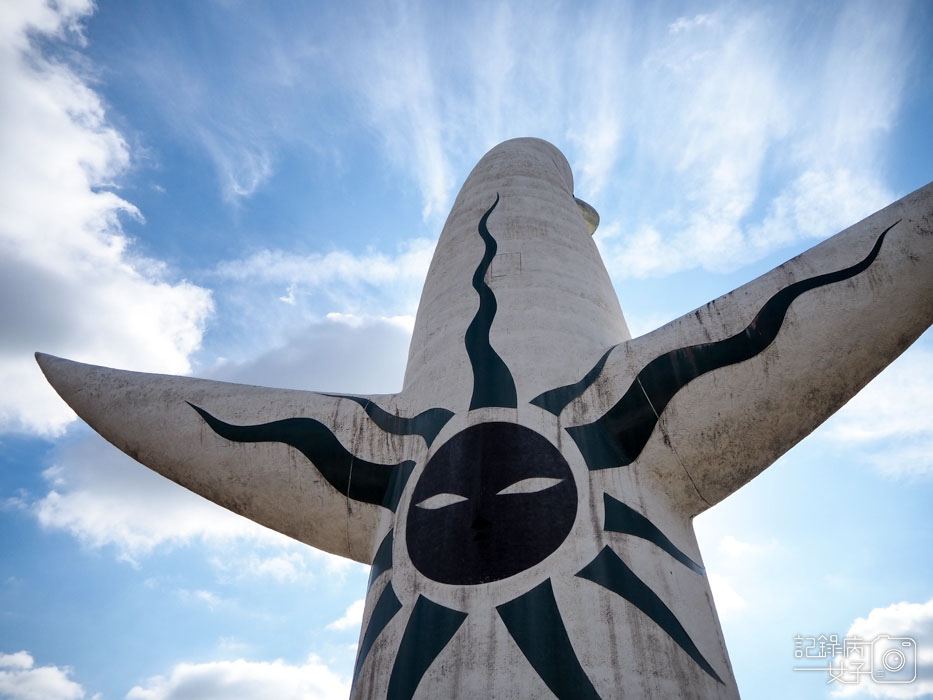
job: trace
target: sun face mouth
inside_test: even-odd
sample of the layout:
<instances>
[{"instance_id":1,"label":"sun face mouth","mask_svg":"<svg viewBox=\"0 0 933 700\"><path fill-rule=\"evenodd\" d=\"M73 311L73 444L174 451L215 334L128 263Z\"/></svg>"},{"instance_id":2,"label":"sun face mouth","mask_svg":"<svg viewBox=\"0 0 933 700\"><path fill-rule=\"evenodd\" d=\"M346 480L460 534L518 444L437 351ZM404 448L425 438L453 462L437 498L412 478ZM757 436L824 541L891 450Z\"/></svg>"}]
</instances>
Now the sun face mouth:
<instances>
[{"instance_id":1,"label":"sun face mouth","mask_svg":"<svg viewBox=\"0 0 933 700\"><path fill-rule=\"evenodd\" d=\"M413 492L406 522L406 538L411 562L424 576L437 582L456 585L475 585L501 580L522 572L544 560L562 544L572 529L577 512L577 490L569 465L556 447L535 431L517 424L502 422L488 422L472 426L455 435L438 450L428 462Z\"/></svg>"}]
</instances>

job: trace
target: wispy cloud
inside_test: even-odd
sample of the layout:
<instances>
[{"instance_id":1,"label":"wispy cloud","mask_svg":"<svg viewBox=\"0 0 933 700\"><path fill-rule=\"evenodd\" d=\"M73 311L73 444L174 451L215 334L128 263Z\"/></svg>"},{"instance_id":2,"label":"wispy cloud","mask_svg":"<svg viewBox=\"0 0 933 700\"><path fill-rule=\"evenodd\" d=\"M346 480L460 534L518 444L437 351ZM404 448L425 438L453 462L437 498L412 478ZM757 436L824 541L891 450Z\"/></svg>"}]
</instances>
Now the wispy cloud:
<instances>
[{"instance_id":1,"label":"wispy cloud","mask_svg":"<svg viewBox=\"0 0 933 700\"><path fill-rule=\"evenodd\" d=\"M225 605L229 605L231 603L212 592L207 590L197 590L179 589L177 593L180 599L186 602L191 602L206 606L212 612Z\"/></svg>"},{"instance_id":2,"label":"wispy cloud","mask_svg":"<svg viewBox=\"0 0 933 700\"><path fill-rule=\"evenodd\" d=\"M910 60L907 3L889 9L867 2L807 9L733 5L679 18L620 3L597 3L585 14L557 2L437 8L421 1L405 1L367 8L366 20L340 24L324 18L250 12L238 20L216 9L210 16L219 37L230 22L249 22L256 27L239 38L239 54L232 54L219 40L193 50L220 52L221 75L191 73L192 61L150 43L136 63L144 80L161 95L167 117L179 134L195 142L213 161L228 198L248 197L274 172L277 155L298 144L311 145L308 157L322 157L323 135L349 129L376 133L388 171L403 175L398 188L415 187L420 194L424 219L438 225L449 207L457 180L485 149L506 138L530 134L548 138L564 149L576 171L581 196L603 211L605 224L619 222L625 234L602 248L617 276L663 275L687 268L731 269L796 241L822 238L888 202L892 195L879 173L887 133L897 117ZM310 28L300 40L288 28L297 23ZM314 123L300 123L307 113L315 113ZM323 156L338 163L341 154Z\"/></svg>"},{"instance_id":3,"label":"wispy cloud","mask_svg":"<svg viewBox=\"0 0 933 700\"><path fill-rule=\"evenodd\" d=\"M447 208L454 183L449 154L449 131L445 126L442 101L444 97L436 72L439 67L432 57L428 43L429 28L418 8L400 2L384 14L373 16L353 42L365 51L347 51L355 60L344 67L360 91L369 121L382 138L389 154L399 167L416 166L408 171L418 184L424 201L423 214L424 219L442 216Z\"/></svg>"},{"instance_id":4,"label":"wispy cloud","mask_svg":"<svg viewBox=\"0 0 933 700\"><path fill-rule=\"evenodd\" d=\"M374 285L381 285L402 280L424 280L434 249L434 242L427 239L410 239L399 244L400 249L394 256L377 251L356 254L343 250L339 250L323 253L300 255L281 250L261 250L245 258L225 261L218 265L215 272L219 277L241 282L253 281L287 286L293 294L299 287L318 288L336 283L349 286L364 283Z\"/></svg>"},{"instance_id":5,"label":"wispy cloud","mask_svg":"<svg viewBox=\"0 0 933 700\"><path fill-rule=\"evenodd\" d=\"M210 563L221 581L266 580L281 584L291 584L311 581L323 571L329 576L341 577L354 565L350 560L296 543L276 548L253 546L252 551L241 542L232 551L225 549L222 556L214 556L210 558Z\"/></svg>"},{"instance_id":6,"label":"wispy cloud","mask_svg":"<svg viewBox=\"0 0 933 700\"><path fill-rule=\"evenodd\" d=\"M933 410L933 352L922 346L882 372L828 421L822 434L824 438L840 445L858 446L861 459L871 464L886 476L909 479L923 478L933 476L933 425L930 420Z\"/></svg>"},{"instance_id":7,"label":"wispy cloud","mask_svg":"<svg viewBox=\"0 0 933 700\"><path fill-rule=\"evenodd\" d=\"M647 43L655 47L645 58L635 120L635 190L625 198L636 211L622 213L624 234L600 242L610 270L619 277L661 276L697 266L713 270L732 269L796 241L825 238L894 199L879 176L879 156L888 128L901 103L900 93L910 60L903 48L905 5L891 14L875 5L846 5L836 18L821 12L814 20L834 22L836 27L829 46L818 45L790 24L795 15L773 9L726 8L671 23L667 40ZM789 184L774 192L771 179Z\"/></svg>"}]
</instances>

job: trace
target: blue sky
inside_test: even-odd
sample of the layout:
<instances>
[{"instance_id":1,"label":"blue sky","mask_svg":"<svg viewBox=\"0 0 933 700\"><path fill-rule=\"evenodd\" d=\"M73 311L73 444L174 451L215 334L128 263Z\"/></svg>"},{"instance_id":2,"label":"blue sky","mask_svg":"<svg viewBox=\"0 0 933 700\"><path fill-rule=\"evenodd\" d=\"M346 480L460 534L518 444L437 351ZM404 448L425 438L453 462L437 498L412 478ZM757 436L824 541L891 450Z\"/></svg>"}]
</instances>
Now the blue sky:
<instances>
[{"instance_id":1,"label":"blue sky","mask_svg":"<svg viewBox=\"0 0 933 700\"><path fill-rule=\"evenodd\" d=\"M460 183L486 150L508 137L537 135L559 146L574 167L577 193L602 214L597 240L635 336L725 293L933 179L933 6L926 2L726 3L383 3L111 2L15 0L0 8L0 328L0 542L0 698L342 698L348 691L367 573L365 568L310 549L234 516L136 465L78 422L42 378L31 356L35 350L116 367L298 388L375 393L399 390L420 289L437 236ZM933 690L933 338L929 332L837 415L751 483L695 523L739 686L747 698L929 697ZM795 672L794 636L830 634L913 636L919 644L921 682L907 686L826 684L826 673Z\"/></svg>"}]
</instances>

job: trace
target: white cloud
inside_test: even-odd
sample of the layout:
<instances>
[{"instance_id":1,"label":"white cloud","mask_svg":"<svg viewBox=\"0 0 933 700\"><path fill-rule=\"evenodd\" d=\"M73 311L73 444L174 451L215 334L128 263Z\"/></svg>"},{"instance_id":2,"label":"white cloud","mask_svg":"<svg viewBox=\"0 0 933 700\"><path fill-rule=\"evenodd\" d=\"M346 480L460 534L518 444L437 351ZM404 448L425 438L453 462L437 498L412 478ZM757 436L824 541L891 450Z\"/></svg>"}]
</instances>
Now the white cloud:
<instances>
[{"instance_id":1,"label":"white cloud","mask_svg":"<svg viewBox=\"0 0 933 700\"><path fill-rule=\"evenodd\" d=\"M25 650L11 654L0 653L0 697L9 700L79 700L85 697L85 692L82 686L69 678L72 672L70 668L61 668L54 666L35 666L33 657Z\"/></svg>"},{"instance_id":2,"label":"white cloud","mask_svg":"<svg viewBox=\"0 0 933 700\"><path fill-rule=\"evenodd\" d=\"M397 392L401 389L411 334L412 317L402 316L384 318L334 312L322 321L309 324L300 331L287 334L278 346L242 362L222 362L210 373L213 378L255 385L330 392L380 394Z\"/></svg>"},{"instance_id":3,"label":"white cloud","mask_svg":"<svg viewBox=\"0 0 933 700\"><path fill-rule=\"evenodd\" d=\"M11 654L0 653L0 668L8 669L12 668L17 669L27 669L32 667L34 663L32 656L27 652L21 651Z\"/></svg>"},{"instance_id":4,"label":"white cloud","mask_svg":"<svg viewBox=\"0 0 933 700\"><path fill-rule=\"evenodd\" d=\"M916 698L933 693L933 599L924 603L899 602L884 608L875 608L864 618L856 618L844 637L873 643L863 659L854 655L836 658L834 664L843 666L847 671L842 677L848 683L835 685L833 696L844 697L866 693L872 697L887 698ZM876 674L884 669L889 672L883 681L855 673L857 662L865 663L861 670L870 669ZM912 682L892 682L897 680L906 681L913 677L916 669L916 679Z\"/></svg>"},{"instance_id":5,"label":"white cloud","mask_svg":"<svg viewBox=\"0 0 933 700\"><path fill-rule=\"evenodd\" d=\"M181 700L195 697L201 700L253 700L257 698L275 698L279 700L344 700L349 694L349 683L336 675L317 657L313 655L302 665L290 665L281 660L269 662L253 662L243 660L179 664L174 667L168 677L154 677L143 686L134 686L126 696L127 700Z\"/></svg>"},{"instance_id":6,"label":"white cloud","mask_svg":"<svg viewBox=\"0 0 933 700\"><path fill-rule=\"evenodd\" d=\"M762 584L755 573L760 571L766 554L770 558L779 545L776 539L765 541L753 542L741 540L732 535L725 535L719 538L718 547L711 547L704 558L709 582L719 615L724 620L739 619L739 613L748 609L749 603L740 590L753 595L761 593Z\"/></svg>"},{"instance_id":7,"label":"white cloud","mask_svg":"<svg viewBox=\"0 0 933 700\"><path fill-rule=\"evenodd\" d=\"M103 102L80 75L59 60L48 59L38 47L38 38L60 40L75 33L78 21L93 8L90 2L46 3L35 1L5 5L0 51L0 83L4 108L0 114L0 296L7 302L0 306L0 324L4 329L0 346L0 382L6 388L0 397L0 428L56 435L74 416L45 382L31 355L36 350L159 371L182 372L189 370L188 357L198 346L212 304L209 292L186 282L172 282L161 263L135 254L120 224L120 216L141 216L134 206L107 188L129 165L130 153L121 135L109 124Z\"/></svg>"},{"instance_id":8,"label":"white cloud","mask_svg":"<svg viewBox=\"0 0 933 700\"><path fill-rule=\"evenodd\" d=\"M93 434L72 442L57 454L54 465L43 473L51 488L45 496L33 504L34 513L43 527L67 531L86 545L92 547L113 547L121 558L134 562L161 546L174 546L196 540L219 543L240 539L289 548L291 540L213 504L143 467Z\"/></svg>"},{"instance_id":9,"label":"white cloud","mask_svg":"<svg viewBox=\"0 0 933 700\"><path fill-rule=\"evenodd\" d=\"M340 618L328 624L326 629L341 631L360 627L362 623L365 601L361 599L353 602L346 610L344 615Z\"/></svg>"},{"instance_id":10,"label":"white cloud","mask_svg":"<svg viewBox=\"0 0 933 700\"><path fill-rule=\"evenodd\" d=\"M925 335L910 353L883 371L829 420L821 434L823 438L842 445L857 446L863 459L874 465L880 472L889 476L909 478L933 476L933 397L933 352L928 348Z\"/></svg>"},{"instance_id":11,"label":"white cloud","mask_svg":"<svg viewBox=\"0 0 933 700\"><path fill-rule=\"evenodd\" d=\"M719 551L728 557L735 559L744 558L774 550L777 546L777 540L772 540L766 543L752 543L741 541L731 535L726 535L721 540L719 544Z\"/></svg>"},{"instance_id":12,"label":"white cloud","mask_svg":"<svg viewBox=\"0 0 933 700\"><path fill-rule=\"evenodd\" d=\"M737 613L747 607L747 601L737 592L728 578L719 574L710 573L708 576L710 586L719 616L724 619L732 617Z\"/></svg>"}]
</instances>

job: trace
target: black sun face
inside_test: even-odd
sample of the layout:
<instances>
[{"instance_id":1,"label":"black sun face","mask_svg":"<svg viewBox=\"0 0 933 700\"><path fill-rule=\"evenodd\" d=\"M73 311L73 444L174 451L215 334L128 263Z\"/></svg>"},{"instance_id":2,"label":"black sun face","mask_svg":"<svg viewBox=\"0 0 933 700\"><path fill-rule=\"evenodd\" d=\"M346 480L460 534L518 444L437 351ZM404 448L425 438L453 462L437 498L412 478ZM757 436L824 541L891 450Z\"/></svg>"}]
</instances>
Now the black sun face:
<instances>
[{"instance_id":1,"label":"black sun face","mask_svg":"<svg viewBox=\"0 0 933 700\"><path fill-rule=\"evenodd\" d=\"M408 481L418 464L410 458L393 465L368 462L350 453L325 424L310 418L291 418L253 426L230 425L193 405L213 430L226 439L242 442L283 442L301 451L333 487L351 499L396 511L406 489L412 488L405 523L405 544L412 565L431 582L466 587L495 582L523 573L558 550L572 531L578 510L579 490L566 458L547 438L517 423L489 422L473 425L452 436L429 459L413 488ZM876 257L889 226L864 260L846 269L799 281L772 295L746 329L729 338L673 350L651 360L639 372L628 389L604 415L591 423L564 427L589 472L626 467L639 458L668 403L679 390L698 376L758 355L776 336L792 301L810 289L847 279L866 269ZM354 685L375 642L398 613L408 616L390 672L386 697L392 700L410 700L422 678L471 613L437 603L416 587L414 601L400 602L390 576L376 597L360 642L354 673ZM496 605L496 614L528 661L557 699L600 697L576 654L554 594L552 578L559 574L545 572L515 597ZM473 371L474 385L469 410L488 408L517 409L517 391L509 369L488 341L498 302L484 279L498 247L486 224L499 202L499 195L477 225L486 251L471 280L481 303L463 338ZM570 576L590 581L625 600L656 625L715 683L724 683L667 604L615 551L610 540L591 561ZM705 571L642 513L607 493L602 493L602 530L651 542L675 566L685 567L692 576L705 576ZM387 434L421 436L428 448L454 414L443 408L428 408L410 419L391 414L367 398L344 396L360 405L375 425ZM558 417L598 379L612 348L577 383L550 389L529 403ZM387 531L372 560L370 585L402 562L393 562L395 528ZM598 498L591 482L587 490Z\"/></svg>"},{"instance_id":2,"label":"black sun face","mask_svg":"<svg viewBox=\"0 0 933 700\"><path fill-rule=\"evenodd\" d=\"M437 451L426 466L413 491L406 527L408 550L413 564L423 574L434 581L457 585L471 585L500 580L521 572L543 560L560 546L572 528L577 509L577 493L569 465L557 449L544 437L521 425L501 422L491 422L472 426L454 436Z\"/></svg>"}]
</instances>

